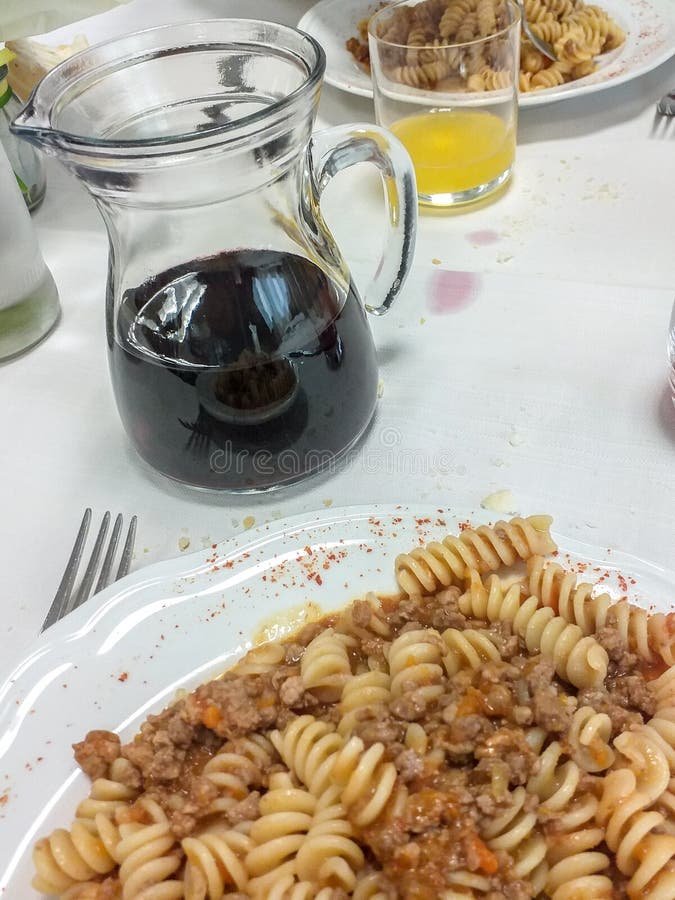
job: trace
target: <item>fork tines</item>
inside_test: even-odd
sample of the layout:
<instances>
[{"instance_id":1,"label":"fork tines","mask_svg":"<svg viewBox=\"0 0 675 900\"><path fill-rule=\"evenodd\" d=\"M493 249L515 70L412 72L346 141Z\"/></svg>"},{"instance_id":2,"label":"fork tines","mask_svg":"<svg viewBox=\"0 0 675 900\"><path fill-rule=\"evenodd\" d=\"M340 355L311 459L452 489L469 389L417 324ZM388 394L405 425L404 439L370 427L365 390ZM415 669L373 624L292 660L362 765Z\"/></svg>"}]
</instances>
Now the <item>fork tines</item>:
<instances>
[{"instance_id":1,"label":"fork tines","mask_svg":"<svg viewBox=\"0 0 675 900\"><path fill-rule=\"evenodd\" d=\"M104 514L89 561L78 589L74 590L75 583L92 517L92 510L88 507L85 512L69 559L56 595L42 626L41 632L86 601L92 593L97 593L110 583L114 560L123 525L123 518L121 514L117 515L99 573L99 564L112 517L109 511ZM130 521L123 549L114 580L121 578L129 571L136 531L137 517L133 516ZM92 591L97 572L98 576L95 587Z\"/></svg>"},{"instance_id":2,"label":"fork tines","mask_svg":"<svg viewBox=\"0 0 675 900\"><path fill-rule=\"evenodd\" d=\"M651 137L662 137L670 135L672 130L671 123L675 115L675 90L661 97L657 103L651 131Z\"/></svg>"},{"instance_id":3,"label":"fork tines","mask_svg":"<svg viewBox=\"0 0 675 900\"><path fill-rule=\"evenodd\" d=\"M671 129L671 124L673 120L673 115L665 114L661 112L657 109L655 113L650 135L653 137L664 137L669 136Z\"/></svg>"}]
</instances>

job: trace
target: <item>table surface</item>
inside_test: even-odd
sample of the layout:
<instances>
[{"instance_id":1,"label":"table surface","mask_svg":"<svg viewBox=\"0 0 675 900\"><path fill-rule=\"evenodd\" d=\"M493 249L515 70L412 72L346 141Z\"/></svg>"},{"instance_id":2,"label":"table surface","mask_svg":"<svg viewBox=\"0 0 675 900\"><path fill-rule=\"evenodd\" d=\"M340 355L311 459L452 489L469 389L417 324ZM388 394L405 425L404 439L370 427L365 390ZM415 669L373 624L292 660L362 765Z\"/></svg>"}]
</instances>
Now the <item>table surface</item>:
<instances>
[{"instance_id":1,"label":"table surface","mask_svg":"<svg viewBox=\"0 0 675 900\"><path fill-rule=\"evenodd\" d=\"M450 216L420 216L413 271L394 309L384 318L370 320L380 358L382 394L373 426L346 469L281 493L238 497L197 493L179 488L149 471L136 457L118 420L107 372L103 305L108 240L95 206L82 187L55 162L49 162L47 198L35 217L41 246L60 290L64 316L56 331L33 352L0 367L0 465L3 471L1 564L2 666L8 672L36 635L55 592L85 507L140 516L133 570L225 539L250 525L333 504L388 502L449 506L469 516L492 491L510 489L519 513L551 512L557 532L672 567L675 538L675 414L667 387L666 335L675 289L673 230L674 139L651 137L655 100L675 83L675 58L652 72L612 89L521 112L515 177L508 192L491 205ZM295 24L310 4L296 0L137 0L106 14L54 34L61 40L81 31L92 41L161 22L240 14ZM381 197L372 173L359 167L336 178L325 193L324 212L359 285L366 285L379 256L382 222ZM375 120L372 102L324 86L317 126Z\"/></svg>"}]
</instances>

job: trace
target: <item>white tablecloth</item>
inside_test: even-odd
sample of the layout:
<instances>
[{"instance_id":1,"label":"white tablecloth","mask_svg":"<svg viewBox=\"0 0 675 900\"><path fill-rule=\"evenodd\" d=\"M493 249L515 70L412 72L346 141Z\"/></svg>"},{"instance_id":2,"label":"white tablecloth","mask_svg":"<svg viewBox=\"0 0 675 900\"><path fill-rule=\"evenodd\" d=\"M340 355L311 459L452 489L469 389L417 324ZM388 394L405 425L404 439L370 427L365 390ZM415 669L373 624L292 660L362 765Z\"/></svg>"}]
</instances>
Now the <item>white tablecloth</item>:
<instances>
[{"instance_id":1,"label":"white tablecloth","mask_svg":"<svg viewBox=\"0 0 675 900\"><path fill-rule=\"evenodd\" d=\"M58 284L64 313L57 331L32 353L0 367L0 464L3 473L0 595L2 599L2 667L7 671L33 639L53 597L85 506L140 516L134 569L231 536L246 525L329 505L396 501L453 507L469 516L492 491L510 489L520 512L550 511L558 532L672 566L675 541L675 413L667 391L666 332L675 290L675 138L650 138L655 100L675 82L674 59L651 73L606 91L521 112L516 175L508 193L490 206L450 217L421 217L413 272L396 306L386 318L370 321L381 358L382 395L374 424L348 469L285 492L255 497L212 496L180 489L150 472L135 456L118 420L108 377L104 337L104 296L107 244L105 229L89 196L59 165L50 161L48 195L35 219L43 251ZM164 21L234 14L296 23L309 4L298 0L140 0L57 34L67 39L80 30L92 41ZM325 212L359 284L366 285L379 253L381 216L378 188L370 172L354 170L338 177L325 194ZM372 102L324 87L318 126L374 119Z\"/></svg>"}]
</instances>

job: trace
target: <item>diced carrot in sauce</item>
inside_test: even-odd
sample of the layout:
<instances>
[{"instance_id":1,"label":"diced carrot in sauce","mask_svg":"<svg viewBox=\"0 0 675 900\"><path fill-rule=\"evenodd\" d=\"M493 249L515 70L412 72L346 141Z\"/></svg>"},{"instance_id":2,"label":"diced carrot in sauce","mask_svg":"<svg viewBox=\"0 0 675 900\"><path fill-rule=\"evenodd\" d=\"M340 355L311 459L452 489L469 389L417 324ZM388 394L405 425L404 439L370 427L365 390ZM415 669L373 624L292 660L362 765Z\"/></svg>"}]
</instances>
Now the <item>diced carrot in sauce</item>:
<instances>
[{"instance_id":1,"label":"diced carrot in sauce","mask_svg":"<svg viewBox=\"0 0 675 900\"><path fill-rule=\"evenodd\" d=\"M456 715L460 717L480 713L484 711L484 702L481 694L473 689L470 688L468 692L464 695L457 706Z\"/></svg>"},{"instance_id":2,"label":"diced carrot in sauce","mask_svg":"<svg viewBox=\"0 0 675 900\"><path fill-rule=\"evenodd\" d=\"M275 696L272 694L268 694L259 698L256 702L256 706L258 710L265 709L271 707L275 705Z\"/></svg>"},{"instance_id":3,"label":"diced carrot in sauce","mask_svg":"<svg viewBox=\"0 0 675 900\"><path fill-rule=\"evenodd\" d=\"M478 857L480 869L488 875L493 875L498 871L499 867L498 859L495 855L477 835L472 837L472 848Z\"/></svg>"},{"instance_id":4,"label":"diced carrot in sauce","mask_svg":"<svg viewBox=\"0 0 675 900\"><path fill-rule=\"evenodd\" d=\"M210 705L202 713L202 722L204 726L210 729L215 729L218 725L222 718L222 713L216 706Z\"/></svg>"}]
</instances>

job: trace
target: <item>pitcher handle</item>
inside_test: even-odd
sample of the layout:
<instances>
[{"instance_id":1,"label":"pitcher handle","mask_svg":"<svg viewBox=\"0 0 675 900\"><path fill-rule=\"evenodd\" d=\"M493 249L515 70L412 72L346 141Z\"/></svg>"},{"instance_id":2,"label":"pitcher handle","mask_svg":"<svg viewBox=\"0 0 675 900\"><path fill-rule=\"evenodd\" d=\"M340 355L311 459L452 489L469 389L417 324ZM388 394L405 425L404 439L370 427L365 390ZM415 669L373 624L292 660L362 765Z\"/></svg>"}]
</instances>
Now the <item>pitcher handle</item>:
<instances>
[{"instance_id":1,"label":"pitcher handle","mask_svg":"<svg viewBox=\"0 0 675 900\"><path fill-rule=\"evenodd\" d=\"M412 265L415 247L417 220L417 196L415 176L411 159L400 141L384 129L372 124L351 124L322 130L311 136L310 149L316 190L319 197L330 180L341 170L360 162L371 162L378 168L383 182L388 222L382 254L373 279L364 295L364 305L368 312L378 315L386 313L401 290Z\"/></svg>"}]
</instances>

